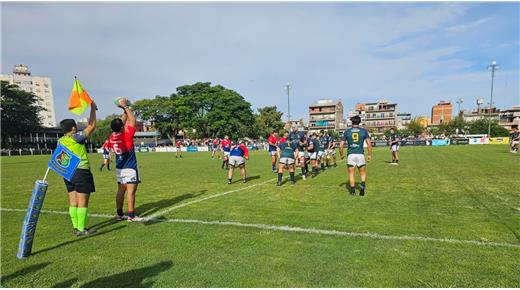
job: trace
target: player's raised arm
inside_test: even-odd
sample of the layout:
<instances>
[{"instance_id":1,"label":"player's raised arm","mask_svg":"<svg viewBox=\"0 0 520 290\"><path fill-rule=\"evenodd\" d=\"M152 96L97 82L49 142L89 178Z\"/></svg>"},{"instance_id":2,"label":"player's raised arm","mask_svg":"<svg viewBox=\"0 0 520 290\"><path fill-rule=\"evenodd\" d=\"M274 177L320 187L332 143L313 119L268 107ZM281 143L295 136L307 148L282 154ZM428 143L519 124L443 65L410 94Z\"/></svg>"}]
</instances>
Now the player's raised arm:
<instances>
[{"instance_id":1,"label":"player's raised arm","mask_svg":"<svg viewBox=\"0 0 520 290\"><path fill-rule=\"evenodd\" d=\"M91 104L90 114L87 127L84 129L85 137L89 137L93 132L96 127L96 114L97 106L93 100Z\"/></svg>"},{"instance_id":2,"label":"player's raised arm","mask_svg":"<svg viewBox=\"0 0 520 290\"><path fill-rule=\"evenodd\" d=\"M121 118L121 119L123 122L123 124L126 124L128 118L126 112L123 112L123 113L120 118Z\"/></svg>"},{"instance_id":3,"label":"player's raised arm","mask_svg":"<svg viewBox=\"0 0 520 290\"><path fill-rule=\"evenodd\" d=\"M123 109L127 118L126 121L124 119L125 127L130 126L134 128L135 128L136 124L136 119L134 114L130 108L129 109L128 100L126 99L122 99L120 103L121 103L121 106Z\"/></svg>"}]
</instances>

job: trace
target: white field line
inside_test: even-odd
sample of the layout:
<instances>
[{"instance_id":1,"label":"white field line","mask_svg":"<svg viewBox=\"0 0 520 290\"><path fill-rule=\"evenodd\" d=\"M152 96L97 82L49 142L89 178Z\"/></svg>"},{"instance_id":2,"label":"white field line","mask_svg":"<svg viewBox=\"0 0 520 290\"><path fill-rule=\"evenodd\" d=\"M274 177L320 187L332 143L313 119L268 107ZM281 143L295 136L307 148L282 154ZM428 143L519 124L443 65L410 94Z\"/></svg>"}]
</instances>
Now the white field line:
<instances>
[{"instance_id":1,"label":"white field line","mask_svg":"<svg viewBox=\"0 0 520 290\"><path fill-rule=\"evenodd\" d=\"M197 203L211 199L219 197L240 191L241 191L259 186L267 183L276 180L276 178L273 178L266 181L241 188L228 191L216 194L188 202L173 206L164 210L160 211L157 212L148 216L142 217L147 221L148 221L156 218L177 209L191 205Z\"/></svg>"},{"instance_id":2,"label":"white field line","mask_svg":"<svg viewBox=\"0 0 520 290\"><path fill-rule=\"evenodd\" d=\"M415 241L428 242L433 242L453 244L472 245L480 247L500 247L520 249L520 244L516 244L496 242L489 242L474 240L462 240L450 238L437 238L418 236L410 236L406 235L400 236L366 232L351 232L331 230L285 226L280 226L264 224L254 224L231 221L207 221L191 219L153 219L153 221L177 223L185 223L206 225L229 226L267 230L285 232L299 233L321 235L347 237L358 237L381 240ZM41 213L65 215L69 215L69 212L48 210L41 210ZM89 217L109 218L113 218L115 215L89 213ZM11 212L27 212L23 209L0 208L0 211Z\"/></svg>"}]
</instances>

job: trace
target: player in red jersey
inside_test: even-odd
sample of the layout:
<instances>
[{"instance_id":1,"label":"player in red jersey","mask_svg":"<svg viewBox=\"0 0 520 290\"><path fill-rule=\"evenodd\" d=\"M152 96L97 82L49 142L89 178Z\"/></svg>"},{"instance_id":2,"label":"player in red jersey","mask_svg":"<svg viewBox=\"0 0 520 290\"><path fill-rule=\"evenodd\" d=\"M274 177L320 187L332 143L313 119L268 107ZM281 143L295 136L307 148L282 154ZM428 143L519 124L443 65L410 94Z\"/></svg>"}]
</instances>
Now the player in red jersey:
<instances>
[{"instance_id":1,"label":"player in red jersey","mask_svg":"<svg viewBox=\"0 0 520 290\"><path fill-rule=\"evenodd\" d=\"M243 140L237 144L232 145L230 152L229 161L228 168L229 166L228 175L228 184L232 183L233 172L235 167L240 167L240 170L243 181L245 184L247 181L245 164L245 160L249 160L249 155L248 148L245 146Z\"/></svg>"},{"instance_id":2,"label":"player in red jersey","mask_svg":"<svg viewBox=\"0 0 520 290\"><path fill-rule=\"evenodd\" d=\"M122 98L119 102L119 106L124 110L124 114L119 118L114 119L111 123L112 133L109 138L108 143L108 147L116 154L116 176L118 185L118 189L116 199L116 205L117 213L116 220L122 220L126 219L130 222L135 221L142 221L143 219L135 215L135 196L137 187L140 182L133 140L136 131L135 127L136 121L133 111L129 108L127 99ZM126 218L123 213L124 193L126 192L127 207L128 213Z\"/></svg>"},{"instance_id":3,"label":"player in red jersey","mask_svg":"<svg viewBox=\"0 0 520 290\"><path fill-rule=\"evenodd\" d=\"M229 162L229 158L231 147L231 140L230 140L228 135L226 135L223 140L222 140L220 145L220 149L223 153L224 156L221 168L222 168L223 170L225 165L226 167Z\"/></svg>"},{"instance_id":4,"label":"player in red jersey","mask_svg":"<svg viewBox=\"0 0 520 290\"><path fill-rule=\"evenodd\" d=\"M219 147L219 140L218 138L214 138L212 142L212 152L211 157L212 161L214 158L215 152L220 160L220 158Z\"/></svg>"},{"instance_id":5,"label":"player in red jersey","mask_svg":"<svg viewBox=\"0 0 520 290\"><path fill-rule=\"evenodd\" d=\"M275 173L277 173L276 163L277 159L277 155L278 141L277 133L276 131L272 131L271 135L267 139L269 146L268 150L271 157L272 167L272 171Z\"/></svg>"},{"instance_id":6,"label":"player in red jersey","mask_svg":"<svg viewBox=\"0 0 520 290\"><path fill-rule=\"evenodd\" d=\"M286 142L288 137L289 137L289 132L285 132L282 138L280 138L279 143L280 144L284 143Z\"/></svg>"},{"instance_id":7,"label":"player in red jersey","mask_svg":"<svg viewBox=\"0 0 520 290\"><path fill-rule=\"evenodd\" d=\"M100 165L99 170L102 171L103 167L106 165L108 171L110 171L110 163L111 159L110 154L111 156L108 146L108 140L106 140L103 144L101 148L103 152L102 151L103 159L103 163Z\"/></svg>"},{"instance_id":8,"label":"player in red jersey","mask_svg":"<svg viewBox=\"0 0 520 290\"><path fill-rule=\"evenodd\" d=\"M177 139L175 143L176 145L176 158L182 158L182 140L178 139Z\"/></svg>"}]
</instances>

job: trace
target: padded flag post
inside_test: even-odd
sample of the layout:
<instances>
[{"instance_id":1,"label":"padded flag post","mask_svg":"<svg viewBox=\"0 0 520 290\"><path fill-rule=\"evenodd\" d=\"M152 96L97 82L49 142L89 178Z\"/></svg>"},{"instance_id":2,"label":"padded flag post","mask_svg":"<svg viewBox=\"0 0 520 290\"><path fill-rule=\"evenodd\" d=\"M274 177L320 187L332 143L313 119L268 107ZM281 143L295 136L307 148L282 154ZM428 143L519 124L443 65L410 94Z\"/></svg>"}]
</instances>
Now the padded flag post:
<instances>
[{"instance_id":1,"label":"padded flag post","mask_svg":"<svg viewBox=\"0 0 520 290\"><path fill-rule=\"evenodd\" d=\"M37 224L39 216L43 203L48 186L48 183L44 180L37 180L35 184L24 221L20 240L19 244L19 248L17 256L18 259L23 259L29 257L32 251L32 246L35 234Z\"/></svg>"}]
</instances>

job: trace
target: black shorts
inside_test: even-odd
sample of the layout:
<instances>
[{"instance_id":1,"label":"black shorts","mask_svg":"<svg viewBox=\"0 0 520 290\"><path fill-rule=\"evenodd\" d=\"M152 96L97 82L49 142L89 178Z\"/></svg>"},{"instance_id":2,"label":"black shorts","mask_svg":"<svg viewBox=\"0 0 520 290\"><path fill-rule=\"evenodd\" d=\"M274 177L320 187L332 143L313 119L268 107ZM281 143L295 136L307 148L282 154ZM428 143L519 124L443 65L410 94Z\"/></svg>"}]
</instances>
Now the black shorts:
<instances>
[{"instance_id":1,"label":"black shorts","mask_svg":"<svg viewBox=\"0 0 520 290\"><path fill-rule=\"evenodd\" d=\"M89 194L95 192L95 188L93 176L90 170L86 169L76 169L71 181L64 180L68 193L74 191L81 193Z\"/></svg>"}]
</instances>

